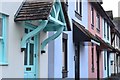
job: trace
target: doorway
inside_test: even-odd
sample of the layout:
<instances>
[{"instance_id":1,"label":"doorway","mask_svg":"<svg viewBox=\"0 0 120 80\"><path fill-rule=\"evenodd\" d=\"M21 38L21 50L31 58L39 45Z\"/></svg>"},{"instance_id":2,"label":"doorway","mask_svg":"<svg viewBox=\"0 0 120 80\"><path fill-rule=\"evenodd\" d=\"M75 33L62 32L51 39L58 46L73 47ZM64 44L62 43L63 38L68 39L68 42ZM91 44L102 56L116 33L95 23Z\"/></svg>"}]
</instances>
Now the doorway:
<instances>
[{"instance_id":1,"label":"doorway","mask_svg":"<svg viewBox=\"0 0 120 80\"><path fill-rule=\"evenodd\" d=\"M37 54L38 56L38 42L37 44L38 40L38 36L36 36L38 35L34 36L28 39L26 43L26 49L24 55L24 78L37 78L37 70L38 62L37 64L38 59ZM26 34L32 31L33 30L27 29L25 29L25 32Z\"/></svg>"}]
</instances>

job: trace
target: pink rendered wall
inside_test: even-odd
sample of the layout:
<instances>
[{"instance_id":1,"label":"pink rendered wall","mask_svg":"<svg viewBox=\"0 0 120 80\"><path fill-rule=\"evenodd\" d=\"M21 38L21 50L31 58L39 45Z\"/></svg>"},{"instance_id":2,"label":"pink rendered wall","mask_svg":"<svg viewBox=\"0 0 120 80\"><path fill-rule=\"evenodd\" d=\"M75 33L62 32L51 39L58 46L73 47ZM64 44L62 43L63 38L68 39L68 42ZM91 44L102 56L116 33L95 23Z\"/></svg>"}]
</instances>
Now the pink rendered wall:
<instances>
[{"instance_id":1,"label":"pink rendered wall","mask_svg":"<svg viewBox=\"0 0 120 80\"><path fill-rule=\"evenodd\" d=\"M97 35L98 36L101 38L102 38L102 18L100 15L100 33L97 32L96 27L96 16L97 12L94 8L94 29L92 29L91 22L91 5L92 4L88 3L88 29L93 35ZM89 70L88 68L89 72L88 71L89 75L88 73L90 79L91 78L97 78L97 62L96 64L97 59L96 46L95 44L94 49L94 68L95 68L93 73L91 67L92 69L92 59L91 55L92 57L91 46L89 46L88 51L89 49L88 54L88 64L89 62L88 66ZM100 53L99 59L100 63L99 61L100 65L99 68L100 66L100 78L104 77L103 76L103 56L101 55L104 55Z\"/></svg>"}]
</instances>

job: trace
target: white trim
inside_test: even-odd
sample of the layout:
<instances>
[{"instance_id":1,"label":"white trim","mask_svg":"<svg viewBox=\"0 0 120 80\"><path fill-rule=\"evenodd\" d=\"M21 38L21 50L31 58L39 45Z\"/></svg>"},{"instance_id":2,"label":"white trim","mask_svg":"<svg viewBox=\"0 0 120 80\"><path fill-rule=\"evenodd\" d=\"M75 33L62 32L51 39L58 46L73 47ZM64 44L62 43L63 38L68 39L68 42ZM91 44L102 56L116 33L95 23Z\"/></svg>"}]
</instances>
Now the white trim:
<instances>
[{"instance_id":1,"label":"white trim","mask_svg":"<svg viewBox=\"0 0 120 80\"><path fill-rule=\"evenodd\" d=\"M100 43L95 41L96 40L91 40L91 42L96 44L96 45L100 46Z\"/></svg>"},{"instance_id":2,"label":"white trim","mask_svg":"<svg viewBox=\"0 0 120 80\"><path fill-rule=\"evenodd\" d=\"M0 36L0 39L2 39L4 38Z\"/></svg>"}]
</instances>

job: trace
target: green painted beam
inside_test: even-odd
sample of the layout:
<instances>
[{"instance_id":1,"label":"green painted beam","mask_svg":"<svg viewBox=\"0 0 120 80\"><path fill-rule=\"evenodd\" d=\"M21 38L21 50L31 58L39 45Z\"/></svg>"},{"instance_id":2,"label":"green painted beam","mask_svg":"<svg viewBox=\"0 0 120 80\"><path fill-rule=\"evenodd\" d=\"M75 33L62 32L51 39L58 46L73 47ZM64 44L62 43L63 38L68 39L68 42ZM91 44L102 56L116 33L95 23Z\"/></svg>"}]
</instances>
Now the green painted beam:
<instances>
[{"instance_id":1,"label":"green painted beam","mask_svg":"<svg viewBox=\"0 0 120 80\"><path fill-rule=\"evenodd\" d=\"M48 22L48 20L44 20L40 22L42 23L35 29L24 36L21 43L21 48L24 48L22 49L26 48L26 42L27 40L35 35L41 31L45 28Z\"/></svg>"},{"instance_id":2,"label":"green painted beam","mask_svg":"<svg viewBox=\"0 0 120 80\"><path fill-rule=\"evenodd\" d=\"M64 23L56 19L50 15L49 18L49 20L56 24L57 25L66 26L66 23Z\"/></svg>"},{"instance_id":3,"label":"green painted beam","mask_svg":"<svg viewBox=\"0 0 120 80\"><path fill-rule=\"evenodd\" d=\"M56 15L56 10L54 5L53 4L53 8L54 18Z\"/></svg>"},{"instance_id":4,"label":"green painted beam","mask_svg":"<svg viewBox=\"0 0 120 80\"><path fill-rule=\"evenodd\" d=\"M51 36L42 42L41 49L42 50L44 51L45 46L51 41L56 39L63 31L64 30L64 26L61 26L54 35Z\"/></svg>"},{"instance_id":5,"label":"green painted beam","mask_svg":"<svg viewBox=\"0 0 120 80\"><path fill-rule=\"evenodd\" d=\"M57 6L56 9L57 7L56 12L56 19L58 19L60 11L60 6L58 4Z\"/></svg>"}]
</instances>

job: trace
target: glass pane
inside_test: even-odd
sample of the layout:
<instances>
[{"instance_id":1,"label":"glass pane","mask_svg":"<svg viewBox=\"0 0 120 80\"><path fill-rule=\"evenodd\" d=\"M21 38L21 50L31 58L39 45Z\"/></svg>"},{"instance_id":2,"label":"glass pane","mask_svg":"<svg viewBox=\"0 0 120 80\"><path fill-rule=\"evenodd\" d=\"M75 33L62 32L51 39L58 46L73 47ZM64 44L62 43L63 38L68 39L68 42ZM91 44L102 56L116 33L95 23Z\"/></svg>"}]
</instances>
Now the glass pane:
<instances>
[{"instance_id":1,"label":"glass pane","mask_svg":"<svg viewBox=\"0 0 120 80\"><path fill-rule=\"evenodd\" d=\"M78 13L78 0L76 0L76 10Z\"/></svg>"},{"instance_id":2,"label":"glass pane","mask_svg":"<svg viewBox=\"0 0 120 80\"><path fill-rule=\"evenodd\" d=\"M30 42L30 63L29 61L30 65L33 65L34 59L34 44L31 44Z\"/></svg>"},{"instance_id":3,"label":"glass pane","mask_svg":"<svg viewBox=\"0 0 120 80\"><path fill-rule=\"evenodd\" d=\"M25 33L28 33L28 29L25 28Z\"/></svg>"},{"instance_id":4,"label":"glass pane","mask_svg":"<svg viewBox=\"0 0 120 80\"><path fill-rule=\"evenodd\" d=\"M0 36L2 36L2 19L0 17Z\"/></svg>"},{"instance_id":5,"label":"glass pane","mask_svg":"<svg viewBox=\"0 0 120 80\"><path fill-rule=\"evenodd\" d=\"M27 56L28 50L27 52L28 48L28 42L26 45L26 48L24 56L24 65L27 65L27 58L28 54Z\"/></svg>"},{"instance_id":6,"label":"glass pane","mask_svg":"<svg viewBox=\"0 0 120 80\"><path fill-rule=\"evenodd\" d=\"M2 40L0 40L0 62L2 62L2 57L3 59L2 54L3 53L2 50L3 52Z\"/></svg>"}]
</instances>

